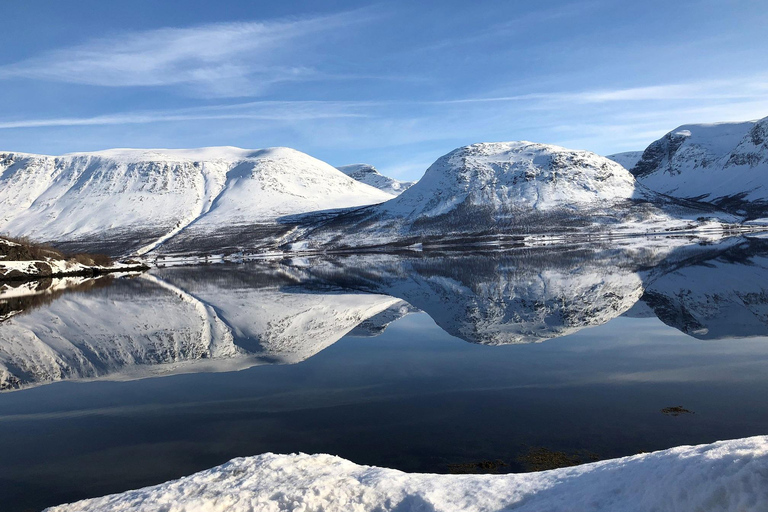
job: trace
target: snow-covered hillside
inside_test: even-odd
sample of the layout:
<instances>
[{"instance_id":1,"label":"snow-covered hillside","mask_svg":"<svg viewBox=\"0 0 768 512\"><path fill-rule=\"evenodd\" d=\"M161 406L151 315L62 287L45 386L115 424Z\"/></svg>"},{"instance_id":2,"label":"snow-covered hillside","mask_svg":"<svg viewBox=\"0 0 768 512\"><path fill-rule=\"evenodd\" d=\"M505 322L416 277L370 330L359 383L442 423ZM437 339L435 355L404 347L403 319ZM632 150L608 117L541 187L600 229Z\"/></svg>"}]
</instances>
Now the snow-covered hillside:
<instances>
[{"instance_id":1,"label":"snow-covered hillside","mask_svg":"<svg viewBox=\"0 0 768 512\"><path fill-rule=\"evenodd\" d=\"M141 512L224 511L232 512L271 511L376 511L493 512L503 510L523 512L608 512L691 511L763 512L768 501L768 435L708 444L687 446L543 472L499 475L445 475L405 473L397 470L358 465L336 456L298 454L286 455L266 454L233 460L218 467L177 480L146 488L51 508L47 512L99 512L104 511Z\"/></svg>"},{"instance_id":2,"label":"snow-covered hillside","mask_svg":"<svg viewBox=\"0 0 768 512\"><path fill-rule=\"evenodd\" d=\"M678 197L696 199L711 202L739 213L745 212L760 216L768 207L768 117L757 121L733 123L682 125L651 144L631 171L641 183L656 191Z\"/></svg>"},{"instance_id":3,"label":"snow-covered hillside","mask_svg":"<svg viewBox=\"0 0 768 512\"><path fill-rule=\"evenodd\" d=\"M464 236L478 242L484 236L497 234L520 235L551 233L558 234L619 231L637 233L655 232L696 227L708 216L731 222L738 221L734 216L713 213L710 207L679 202L662 196L637 183L631 174L616 162L589 152L570 150L556 146L526 142L475 144L457 149L437 160L420 181L397 197L385 203L346 213L303 235L303 242L318 246L357 247L383 244L429 242L430 238L459 240Z\"/></svg>"},{"instance_id":4,"label":"snow-covered hillside","mask_svg":"<svg viewBox=\"0 0 768 512\"><path fill-rule=\"evenodd\" d=\"M113 254L144 253L173 238L180 250L201 250L200 243L215 235L221 243L225 237L236 238L241 245L257 244L289 230L293 226L278 224L281 217L325 210L360 206L386 201L391 195L351 179L331 166L300 152L286 148L255 150L221 147L192 150L134 150L124 149L66 155L58 157L9 153L0 154L0 231L44 241L66 242L69 247L104 251Z\"/></svg>"},{"instance_id":5,"label":"snow-covered hillside","mask_svg":"<svg viewBox=\"0 0 768 512\"><path fill-rule=\"evenodd\" d=\"M374 166L367 164L353 164L337 167L337 169L354 179L395 196L400 194L412 186L416 182L410 182L400 181L380 174Z\"/></svg>"},{"instance_id":6,"label":"snow-covered hillside","mask_svg":"<svg viewBox=\"0 0 768 512\"><path fill-rule=\"evenodd\" d=\"M623 166L626 169L632 169L642 157L644 151L631 151L627 152L619 153L608 155L605 157L616 162Z\"/></svg>"}]
</instances>

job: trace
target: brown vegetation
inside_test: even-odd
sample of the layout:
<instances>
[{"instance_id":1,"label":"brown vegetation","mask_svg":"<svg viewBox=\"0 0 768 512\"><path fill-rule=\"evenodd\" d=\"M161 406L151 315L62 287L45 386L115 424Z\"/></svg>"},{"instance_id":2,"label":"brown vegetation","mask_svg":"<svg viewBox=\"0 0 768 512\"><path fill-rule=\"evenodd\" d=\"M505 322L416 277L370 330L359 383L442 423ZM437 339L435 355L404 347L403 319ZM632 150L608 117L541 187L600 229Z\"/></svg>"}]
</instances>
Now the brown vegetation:
<instances>
[{"instance_id":1,"label":"brown vegetation","mask_svg":"<svg viewBox=\"0 0 768 512\"><path fill-rule=\"evenodd\" d=\"M103 254L93 254L83 253L71 254L57 250L47 244L35 242L26 237L13 237L2 234L0 241L5 240L12 243L10 244L0 243L0 263L2 260L11 261L24 261L54 259L74 261L87 266L111 266L113 262L112 258Z\"/></svg>"}]
</instances>

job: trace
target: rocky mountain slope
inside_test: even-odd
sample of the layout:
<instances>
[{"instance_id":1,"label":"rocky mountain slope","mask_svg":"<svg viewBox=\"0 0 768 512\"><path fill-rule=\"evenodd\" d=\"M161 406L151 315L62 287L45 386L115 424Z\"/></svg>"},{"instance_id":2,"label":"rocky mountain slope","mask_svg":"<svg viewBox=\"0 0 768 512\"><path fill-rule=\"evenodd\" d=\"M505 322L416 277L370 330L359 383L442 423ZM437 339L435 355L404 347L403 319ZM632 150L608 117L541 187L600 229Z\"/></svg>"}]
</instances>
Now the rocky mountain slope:
<instances>
[{"instance_id":1,"label":"rocky mountain slope","mask_svg":"<svg viewBox=\"0 0 768 512\"><path fill-rule=\"evenodd\" d=\"M649 145L635 165L628 168L640 183L658 192L672 196L710 202L735 213L758 217L768 212L768 117L757 121L737 123L699 124L680 126Z\"/></svg>"},{"instance_id":2,"label":"rocky mountain slope","mask_svg":"<svg viewBox=\"0 0 768 512\"><path fill-rule=\"evenodd\" d=\"M241 246L258 246L265 238L271 241L292 229L295 223L280 221L282 217L383 202L393 196L349 178L330 165L287 147L256 150L221 147L192 150L112 150L100 152L71 154L58 157L12 153L0 153L0 231L44 241L53 241L69 249L85 249L113 254L146 253L173 239L174 245L167 250L205 250L224 249L236 239Z\"/></svg>"},{"instance_id":3,"label":"rocky mountain slope","mask_svg":"<svg viewBox=\"0 0 768 512\"><path fill-rule=\"evenodd\" d=\"M589 152L570 150L556 146L526 142L476 144L457 149L437 160L426 172L422 179L399 196L387 202L342 214L303 234L299 239L309 247L358 248L368 246L452 241L456 243L477 242L498 235L568 235L630 232L636 234L695 228L709 222L737 222L738 218L716 212L710 207L695 203L678 201L658 194L637 183L631 174L616 162Z\"/></svg>"},{"instance_id":4,"label":"rocky mountain slope","mask_svg":"<svg viewBox=\"0 0 768 512\"><path fill-rule=\"evenodd\" d=\"M374 166L367 164L353 164L337 167L337 169L354 179L395 196L400 194L412 186L415 182L400 181L380 174Z\"/></svg>"}]
</instances>

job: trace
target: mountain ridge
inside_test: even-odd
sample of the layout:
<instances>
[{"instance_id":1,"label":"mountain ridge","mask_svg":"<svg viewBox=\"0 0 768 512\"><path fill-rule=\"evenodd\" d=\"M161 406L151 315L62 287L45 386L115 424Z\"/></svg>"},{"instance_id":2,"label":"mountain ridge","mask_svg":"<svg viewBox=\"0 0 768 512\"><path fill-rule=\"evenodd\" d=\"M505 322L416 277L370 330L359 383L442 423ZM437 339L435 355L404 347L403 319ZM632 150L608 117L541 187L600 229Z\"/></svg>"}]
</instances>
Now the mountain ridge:
<instances>
[{"instance_id":1,"label":"mountain ridge","mask_svg":"<svg viewBox=\"0 0 768 512\"><path fill-rule=\"evenodd\" d=\"M687 124L677 127L649 145L642 153L641 157L634 165L627 167L639 182L658 192L675 197L707 202L737 214L744 215L748 218L756 218L768 214L768 117L752 121L732 123ZM608 156L620 160L625 157L625 153Z\"/></svg>"},{"instance_id":2,"label":"mountain ridge","mask_svg":"<svg viewBox=\"0 0 768 512\"><path fill-rule=\"evenodd\" d=\"M348 177L328 164L291 148L274 148L252 150L230 147L214 147L191 150L146 150L120 149L89 153L73 153L59 157L11 153L0 154L0 201L4 206L0 222L0 230L63 244L100 245L111 253L146 253L173 238L193 224L200 229L196 238L202 238L221 229L263 224L279 231L277 218L288 215L359 206L388 200L390 195Z\"/></svg>"}]
</instances>

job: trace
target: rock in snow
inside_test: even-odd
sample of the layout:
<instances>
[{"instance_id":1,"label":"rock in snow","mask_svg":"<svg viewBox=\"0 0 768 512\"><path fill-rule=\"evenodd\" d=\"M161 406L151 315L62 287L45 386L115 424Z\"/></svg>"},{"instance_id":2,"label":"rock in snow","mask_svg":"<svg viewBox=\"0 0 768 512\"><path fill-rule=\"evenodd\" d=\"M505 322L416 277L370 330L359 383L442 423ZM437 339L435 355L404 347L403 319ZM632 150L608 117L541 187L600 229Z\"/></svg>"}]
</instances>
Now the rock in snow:
<instances>
[{"instance_id":1,"label":"rock in snow","mask_svg":"<svg viewBox=\"0 0 768 512\"><path fill-rule=\"evenodd\" d=\"M367 164L352 164L344 166L337 167L338 170L356 180L396 196L400 194L415 184L415 182L406 182L397 180L380 174L374 166Z\"/></svg>"},{"instance_id":2,"label":"rock in snow","mask_svg":"<svg viewBox=\"0 0 768 512\"><path fill-rule=\"evenodd\" d=\"M644 151L641 159L630 169L639 182L658 192L678 197L708 201L735 212L759 216L768 209L768 117L756 122L682 125L653 143Z\"/></svg>"},{"instance_id":3,"label":"rock in snow","mask_svg":"<svg viewBox=\"0 0 768 512\"><path fill-rule=\"evenodd\" d=\"M542 472L504 475L454 475L412 474L390 469L358 465L344 459L328 455L281 455L269 454L235 459L221 466L157 486L50 508L46 512L145 512L162 510L166 512L337 511L447 511L488 512L513 509L520 512L589 512L708 511L763 512L768 501L768 435L696 446L683 446L667 450Z\"/></svg>"}]
</instances>

